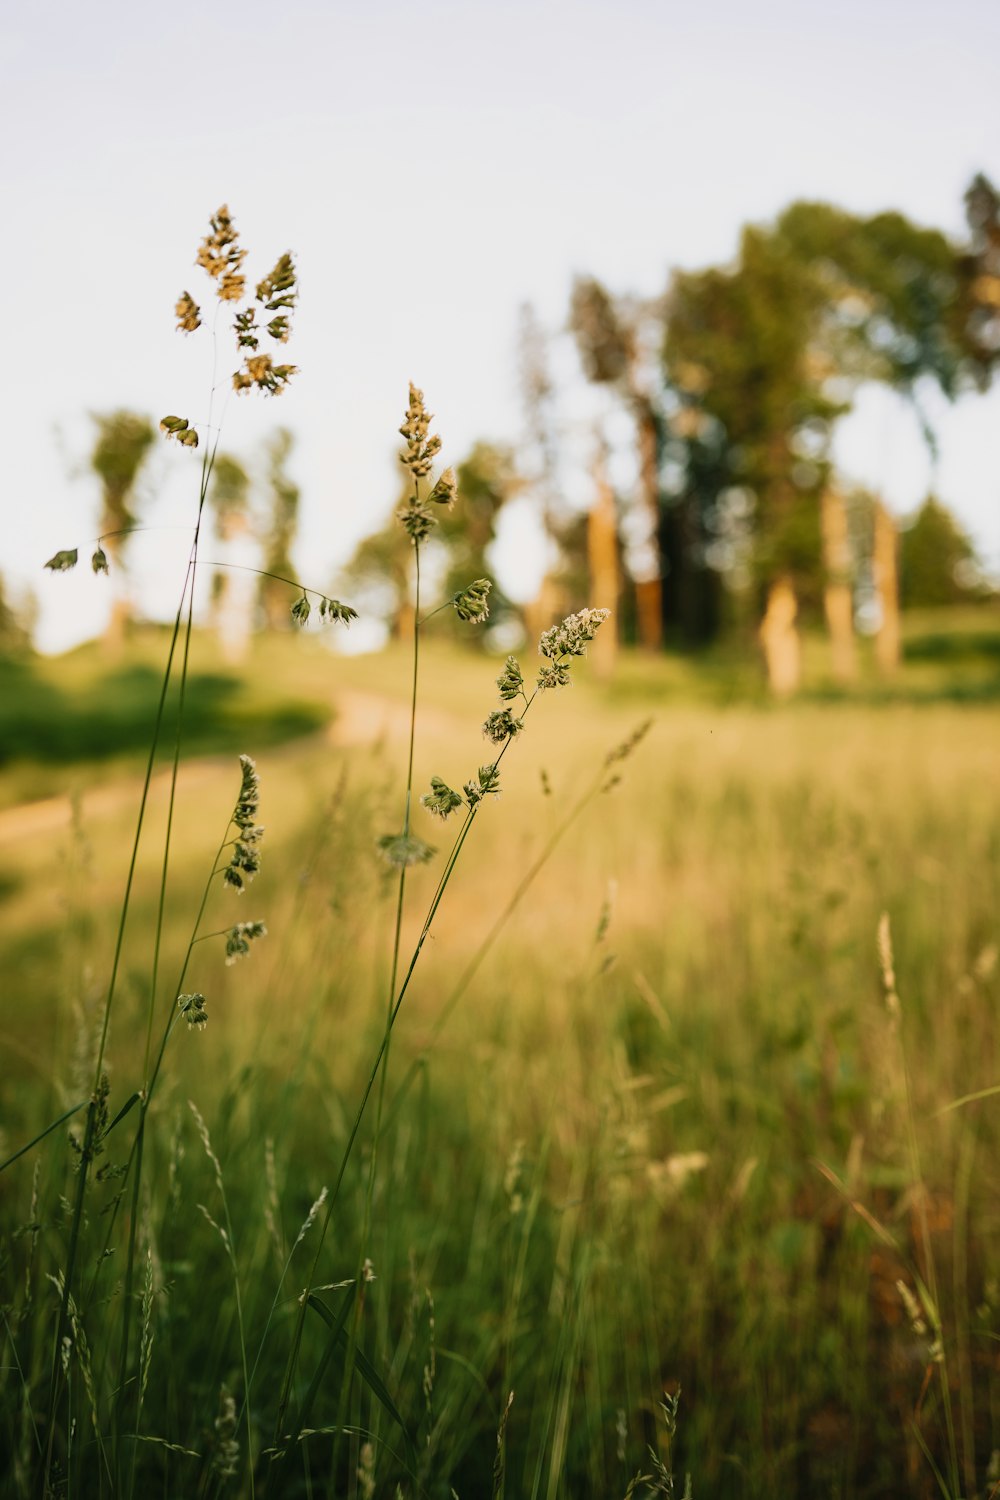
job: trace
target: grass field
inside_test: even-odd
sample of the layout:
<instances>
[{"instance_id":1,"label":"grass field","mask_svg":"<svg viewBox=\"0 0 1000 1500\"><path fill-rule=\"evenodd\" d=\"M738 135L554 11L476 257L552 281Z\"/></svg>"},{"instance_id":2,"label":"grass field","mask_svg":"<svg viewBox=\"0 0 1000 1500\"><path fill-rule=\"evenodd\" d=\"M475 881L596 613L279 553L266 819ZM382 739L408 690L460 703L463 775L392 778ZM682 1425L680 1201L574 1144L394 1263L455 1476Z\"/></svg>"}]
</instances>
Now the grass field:
<instances>
[{"instance_id":1,"label":"grass field","mask_svg":"<svg viewBox=\"0 0 1000 1500\"><path fill-rule=\"evenodd\" d=\"M137 1109L113 1128L91 1176L64 1368L53 1488L61 1495L215 1495L606 1497L691 1491L695 1497L988 1497L1000 1479L1000 1053L998 1049L1000 862L996 627L981 612L975 621L914 621L901 684L835 696L816 665L807 695L785 708L768 706L738 665L626 659L615 682L546 695L504 763L504 795L483 810L458 864L394 1028L376 1159L375 1099L348 1158L343 1151L383 1033L397 887L374 844L401 823L408 685L406 652L338 659L312 637L264 641L244 678L221 675L205 642L172 832L173 852L154 987L152 945L168 796L165 769L153 782L108 1048L111 1119L143 1080L150 993L158 1030L170 1015L197 905L240 785L239 752L257 757L265 838L261 873L246 895L214 890L204 930L263 919L269 934L228 968L219 941L196 944L182 987L205 994L209 1025L173 1034L144 1136L139 1202L115 1173L132 1151ZM92 647L43 668L0 715L0 932L4 978L0 1008L0 1161L90 1094L95 1027L103 1008L138 802L158 636L109 673ZM75 1182L70 1120L0 1174L0 1494L30 1495L48 1439L45 1405ZM414 779L460 783L487 757L479 725L496 701L496 663L440 645L425 652ZM613 749L650 715L654 723L614 786L562 827ZM440 859L408 872L402 951L412 949L440 873ZM281 1392L307 1283L300 1362L288 1396L298 1441L282 1444ZM347 1160L316 1275L310 1269L324 1207ZM444 847L442 826L418 810L416 831Z\"/></svg>"}]
</instances>

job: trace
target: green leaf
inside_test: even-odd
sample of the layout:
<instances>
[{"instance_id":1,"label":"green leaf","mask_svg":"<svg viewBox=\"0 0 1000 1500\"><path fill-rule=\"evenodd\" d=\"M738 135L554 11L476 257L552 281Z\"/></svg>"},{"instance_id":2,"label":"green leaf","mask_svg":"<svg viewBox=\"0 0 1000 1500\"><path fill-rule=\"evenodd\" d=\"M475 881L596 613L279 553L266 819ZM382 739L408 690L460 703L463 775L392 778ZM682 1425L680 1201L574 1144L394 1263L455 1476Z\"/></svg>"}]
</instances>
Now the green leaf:
<instances>
[{"instance_id":1,"label":"green leaf","mask_svg":"<svg viewBox=\"0 0 1000 1500\"><path fill-rule=\"evenodd\" d=\"M23 1155L29 1151L49 1134L82 1109L86 1107L88 1101L84 1100L66 1111L25 1145L17 1150L0 1164L0 1173Z\"/></svg>"},{"instance_id":2,"label":"green leaf","mask_svg":"<svg viewBox=\"0 0 1000 1500\"><path fill-rule=\"evenodd\" d=\"M415 1449L414 1440L404 1419L382 1379L364 1353L355 1345L353 1351L354 1365L372 1393L400 1428L404 1436L411 1462L415 1462ZM350 1302L347 1298L336 1320L328 1309L315 1294L310 1293L306 1302L322 1319L332 1331L330 1347L339 1346L348 1351L348 1342L344 1327ZM306 1414L308 1396L302 1407L302 1416Z\"/></svg>"},{"instance_id":3,"label":"green leaf","mask_svg":"<svg viewBox=\"0 0 1000 1500\"><path fill-rule=\"evenodd\" d=\"M104 1133L105 1137L110 1133L121 1120L125 1118L142 1096L140 1091L135 1091L127 1100L107 1127Z\"/></svg>"},{"instance_id":4,"label":"green leaf","mask_svg":"<svg viewBox=\"0 0 1000 1500\"><path fill-rule=\"evenodd\" d=\"M67 571L76 566L78 559L78 549L61 550L54 554L44 565L47 569L60 572Z\"/></svg>"}]
</instances>

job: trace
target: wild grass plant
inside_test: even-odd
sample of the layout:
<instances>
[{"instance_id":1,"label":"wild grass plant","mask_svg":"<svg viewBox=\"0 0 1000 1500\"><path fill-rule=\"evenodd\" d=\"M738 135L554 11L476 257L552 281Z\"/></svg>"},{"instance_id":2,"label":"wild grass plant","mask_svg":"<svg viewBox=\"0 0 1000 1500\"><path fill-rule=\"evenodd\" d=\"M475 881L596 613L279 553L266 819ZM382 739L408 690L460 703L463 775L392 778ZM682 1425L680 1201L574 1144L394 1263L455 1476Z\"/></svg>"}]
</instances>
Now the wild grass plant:
<instances>
[{"instance_id":1,"label":"wild grass plant","mask_svg":"<svg viewBox=\"0 0 1000 1500\"><path fill-rule=\"evenodd\" d=\"M471 1486L503 1495L512 1388L498 1404L488 1385L499 1368L511 1376L526 1247L504 1256L516 1291L500 1335L470 1356L437 1346L433 1296L420 1288L443 1246L429 1225L410 1242L409 1307L401 1328L375 1288L380 1275L392 1286L402 1273L398 1238L389 1231L402 1121L408 1122L430 1043L390 1095L390 1044L397 1019L460 856L483 808L500 797L503 762L539 697L562 688L609 611L585 609L542 634L538 675L529 681L512 655L496 681L501 703L481 724L489 755L456 790L436 774L418 801L426 815L458 826L436 876L420 891L424 913L412 942L404 932L409 873L430 862L436 851L416 832L414 762L422 626L421 547L436 523L436 509L457 502L454 470L432 477L440 446L420 391L413 385L401 432L413 491L398 517L414 548L415 600L408 754L401 824L372 841L392 874L390 957L372 1060L356 1097L321 1066L322 1101L334 1141L328 1176L292 1237L279 1186L295 1155L279 1128L297 1092L313 1083L314 1045L326 1005L339 996L345 942L372 950L371 910L345 916L331 899L330 826L342 823L336 801L323 821L303 879L322 879L332 911L310 937L311 1004L277 1022L299 993L284 962L272 968L271 1023L292 1040L293 1069L276 1093L250 1086L250 1064L219 1099L212 1128L194 1100L181 1107L174 1074L179 1037L205 1033L214 1008L203 945L215 943L228 967L251 962L269 929L258 916L235 922L220 904L246 895L262 865L261 785L254 759L242 753L235 800L189 910L187 937L174 942L175 843L203 516L222 425L214 370L206 423L168 414L159 425L167 438L202 454L191 549L169 641L103 998L81 997L68 1106L0 1163L3 1172L32 1167L28 1217L5 1251L3 1420L7 1449L2 1479L12 1494L135 1495L165 1485L196 1493L449 1493L475 1406L496 1417L496 1451ZM286 344L297 296L296 266L283 254L249 298L237 230L225 206L214 217L197 255L217 294L213 361L219 362L218 316L232 310L238 364L230 391L278 396L297 372L265 349ZM618 784L618 769L646 732L642 726L598 758L596 775L536 855L438 1013L439 1030L467 990L483 958L556 846L589 802ZM557 1393L539 1437L531 1494L559 1492L567 1456L582 1323L557 1359ZM138 891L155 767L164 758L169 771L151 895ZM291 620L350 623L352 608L292 579L278 579L294 588ZM197 1237L185 1208L185 1163L193 1148L206 1170L195 1207L213 1250L194 1268L185 1248ZM256 1132L261 1118L272 1122L255 1153L263 1175L232 1184L226 1174L236 1131ZM478 578L443 603L467 624L487 619L490 583ZM502 1176L509 1217L522 1212L521 1161L515 1149ZM202 326L201 309L186 290L176 304L177 327L187 336ZM437 1373L441 1359L456 1360L478 1383L455 1392ZM654 1452L651 1475L633 1476L630 1491L673 1483L668 1465ZM113 1038L121 1031L126 1088L111 1088ZM45 565L58 573L77 565L76 547L58 550ZM420 1360L418 1412L399 1396ZM96 538L91 561L95 575L110 571L104 536ZM167 1313L179 1280L191 1276L188 1307ZM466 1249L486 1256L485 1219ZM307 906L302 897L288 910L290 932ZM338 1279L324 1281L335 1236ZM261 1061L271 1043L261 1028L253 1049ZM167 707L172 689L177 699L169 739ZM560 1298L581 1294L571 1276Z\"/></svg>"}]
</instances>

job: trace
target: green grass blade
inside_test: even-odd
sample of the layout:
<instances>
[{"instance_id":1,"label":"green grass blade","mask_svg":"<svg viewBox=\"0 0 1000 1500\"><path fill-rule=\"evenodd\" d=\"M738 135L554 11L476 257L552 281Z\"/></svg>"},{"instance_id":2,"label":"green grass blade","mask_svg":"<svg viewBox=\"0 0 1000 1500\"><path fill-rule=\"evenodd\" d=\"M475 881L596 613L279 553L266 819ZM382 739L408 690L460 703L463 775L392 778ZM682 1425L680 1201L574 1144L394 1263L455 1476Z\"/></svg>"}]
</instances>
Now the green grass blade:
<instances>
[{"instance_id":1,"label":"green grass blade","mask_svg":"<svg viewBox=\"0 0 1000 1500\"><path fill-rule=\"evenodd\" d=\"M355 1344L353 1356L355 1368L372 1393L400 1428L404 1436L411 1461L415 1466L415 1442L405 1420L395 1403L384 1382L363 1352ZM353 1287L351 1298L346 1300L336 1320L325 1305L313 1294L308 1294L308 1304L332 1330L329 1349L340 1345L347 1351L348 1344L345 1328L346 1319L353 1296ZM300 1426L304 1424L310 1393L307 1394L300 1417Z\"/></svg>"},{"instance_id":2,"label":"green grass blade","mask_svg":"<svg viewBox=\"0 0 1000 1500\"><path fill-rule=\"evenodd\" d=\"M0 1164L0 1172L5 1170L22 1156L31 1150L62 1124L72 1117L89 1103L85 1100L72 1107L54 1121L29 1142L15 1152Z\"/></svg>"}]
</instances>

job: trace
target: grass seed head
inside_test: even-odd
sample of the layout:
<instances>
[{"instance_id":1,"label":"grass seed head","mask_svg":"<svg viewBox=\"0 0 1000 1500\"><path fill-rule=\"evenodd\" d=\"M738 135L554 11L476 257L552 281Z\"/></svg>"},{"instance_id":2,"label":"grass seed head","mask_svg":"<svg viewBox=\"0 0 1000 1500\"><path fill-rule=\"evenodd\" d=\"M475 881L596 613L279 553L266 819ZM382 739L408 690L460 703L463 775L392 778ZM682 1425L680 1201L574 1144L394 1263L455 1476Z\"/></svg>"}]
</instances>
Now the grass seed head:
<instances>
[{"instance_id":1,"label":"grass seed head","mask_svg":"<svg viewBox=\"0 0 1000 1500\"><path fill-rule=\"evenodd\" d=\"M229 212L227 205L222 205L210 221L210 233L206 235L198 249L196 261L217 283L217 295L223 300L240 300L245 286L245 278L238 274L247 252L238 245L238 234ZM234 293L232 289L235 282L239 282L239 290Z\"/></svg>"},{"instance_id":2,"label":"grass seed head","mask_svg":"<svg viewBox=\"0 0 1000 1500\"><path fill-rule=\"evenodd\" d=\"M459 619L467 623L482 623L489 617L488 597L492 587L491 581L487 579L478 579L454 595L451 602Z\"/></svg>"},{"instance_id":3,"label":"grass seed head","mask_svg":"<svg viewBox=\"0 0 1000 1500\"><path fill-rule=\"evenodd\" d=\"M523 676L519 663L513 655L509 655L506 660L500 676L495 680L502 701L509 702L523 692Z\"/></svg>"},{"instance_id":4,"label":"grass seed head","mask_svg":"<svg viewBox=\"0 0 1000 1500\"><path fill-rule=\"evenodd\" d=\"M174 310L178 330L187 334L196 331L201 325L200 309L186 289L179 297Z\"/></svg>"},{"instance_id":5,"label":"grass seed head","mask_svg":"<svg viewBox=\"0 0 1000 1500\"><path fill-rule=\"evenodd\" d=\"M445 506L448 510L452 509L457 498L457 480L454 468L449 466L443 471L432 489L428 498L431 502Z\"/></svg>"},{"instance_id":6,"label":"grass seed head","mask_svg":"<svg viewBox=\"0 0 1000 1500\"><path fill-rule=\"evenodd\" d=\"M378 841L377 847L383 859L393 868L401 869L428 862L437 850L414 835L406 834L382 836Z\"/></svg>"},{"instance_id":7,"label":"grass seed head","mask_svg":"<svg viewBox=\"0 0 1000 1500\"><path fill-rule=\"evenodd\" d=\"M177 1005L189 1027L193 1030L202 1030L207 1024L207 1011L205 997L200 993L178 995Z\"/></svg>"},{"instance_id":8,"label":"grass seed head","mask_svg":"<svg viewBox=\"0 0 1000 1500\"><path fill-rule=\"evenodd\" d=\"M568 664L556 662L540 668L537 679L537 687L539 691L554 690L571 684L571 678Z\"/></svg>"},{"instance_id":9,"label":"grass seed head","mask_svg":"<svg viewBox=\"0 0 1000 1500\"><path fill-rule=\"evenodd\" d=\"M610 616L609 609L593 609L587 608L565 618L562 623L542 633L539 642L539 653L553 661L566 656L574 657L584 656L586 646L594 637L598 629Z\"/></svg>"},{"instance_id":10,"label":"grass seed head","mask_svg":"<svg viewBox=\"0 0 1000 1500\"><path fill-rule=\"evenodd\" d=\"M240 1449L235 1437L238 1426L238 1420L235 1400L226 1386L221 1385L219 1411L214 1423L215 1431L211 1467L217 1477L223 1479L235 1477L238 1471L240 1456Z\"/></svg>"},{"instance_id":11,"label":"grass seed head","mask_svg":"<svg viewBox=\"0 0 1000 1500\"><path fill-rule=\"evenodd\" d=\"M265 829L256 823L259 806L259 781L255 763L251 757L241 754L240 759L242 777L240 790L231 820L239 831L229 863L223 873L223 882L239 894L259 870L260 862L259 844Z\"/></svg>"},{"instance_id":12,"label":"grass seed head","mask_svg":"<svg viewBox=\"0 0 1000 1500\"><path fill-rule=\"evenodd\" d=\"M502 744L516 737L523 728L523 720L516 717L510 709L502 709L491 712L482 726L485 737L496 744Z\"/></svg>"},{"instance_id":13,"label":"grass seed head","mask_svg":"<svg viewBox=\"0 0 1000 1500\"><path fill-rule=\"evenodd\" d=\"M439 776L431 776L431 790L420 797L421 804L433 815L445 819L455 810L463 805L463 798L449 786Z\"/></svg>"},{"instance_id":14,"label":"grass seed head","mask_svg":"<svg viewBox=\"0 0 1000 1500\"><path fill-rule=\"evenodd\" d=\"M412 543L416 546L428 536L437 524L436 518L429 505L419 501L413 501L398 511L397 516L402 526L409 536Z\"/></svg>"},{"instance_id":15,"label":"grass seed head","mask_svg":"<svg viewBox=\"0 0 1000 1500\"><path fill-rule=\"evenodd\" d=\"M488 764L479 768L476 776L464 784L463 789L468 807L472 809L487 796L500 796L500 774L497 764Z\"/></svg>"},{"instance_id":16,"label":"grass seed head","mask_svg":"<svg viewBox=\"0 0 1000 1500\"><path fill-rule=\"evenodd\" d=\"M231 966L240 958L248 955L251 943L267 935L266 925L259 921L237 923L226 932L226 965Z\"/></svg>"}]
</instances>

